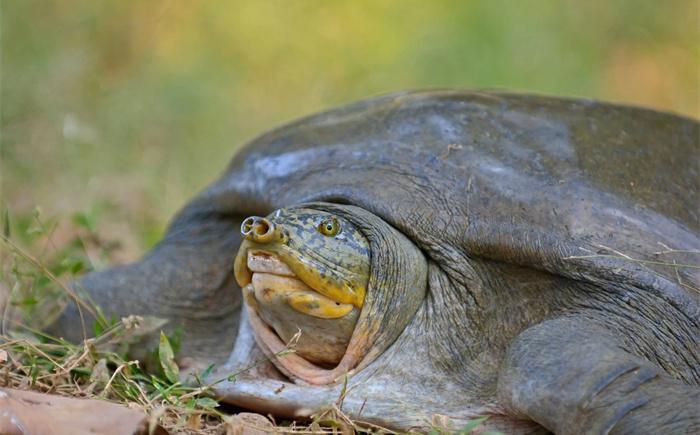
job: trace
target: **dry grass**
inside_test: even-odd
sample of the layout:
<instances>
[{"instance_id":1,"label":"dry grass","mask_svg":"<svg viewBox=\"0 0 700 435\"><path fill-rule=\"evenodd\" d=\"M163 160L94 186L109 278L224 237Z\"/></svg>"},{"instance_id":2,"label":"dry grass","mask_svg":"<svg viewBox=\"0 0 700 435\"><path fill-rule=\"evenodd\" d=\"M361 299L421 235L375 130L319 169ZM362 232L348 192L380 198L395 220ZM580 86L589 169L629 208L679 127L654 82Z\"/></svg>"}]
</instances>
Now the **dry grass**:
<instances>
[{"instance_id":1,"label":"dry grass","mask_svg":"<svg viewBox=\"0 0 700 435\"><path fill-rule=\"evenodd\" d=\"M676 282L681 286L693 292L700 294L700 288L699 288L683 279L680 272L685 269L690 271L700 269L700 262L690 264L679 262L673 257L673 254L682 254L686 257L692 257L690 260L700 259L700 250L684 250L674 249L659 241L659 245L664 249L652 253L654 260L635 258L625 253L607 246L598 244L594 246L601 252L591 252L589 249L579 248L587 254L583 255L565 257L564 260L604 258L619 260L626 262L635 263L644 266L654 266L671 271L675 276Z\"/></svg>"},{"instance_id":2,"label":"dry grass","mask_svg":"<svg viewBox=\"0 0 700 435\"><path fill-rule=\"evenodd\" d=\"M0 337L0 386L77 397L103 399L141 409L149 415L152 422L158 423L174 433L223 433L228 417L218 410L218 403L209 396L211 385L196 381L191 385L184 385L164 369L151 373L146 372L139 361L128 359L129 348L140 336L153 331L148 319L132 316L114 321L106 319L98 308L65 284L79 275L95 268L94 254L108 261L112 244L100 239L91 224L81 216L74 218L75 237L58 246L52 237L56 226L53 222L44 222L40 212L36 211L27 225L10 225L9 218L5 217L1 256L3 261L2 280L5 296ZM41 332L58 314L69 298L78 303L81 311L90 313L97 321L92 325L83 324L84 341L77 344ZM173 364L171 339L163 337L158 350L161 368ZM14 234L11 228L20 230Z\"/></svg>"}]
</instances>

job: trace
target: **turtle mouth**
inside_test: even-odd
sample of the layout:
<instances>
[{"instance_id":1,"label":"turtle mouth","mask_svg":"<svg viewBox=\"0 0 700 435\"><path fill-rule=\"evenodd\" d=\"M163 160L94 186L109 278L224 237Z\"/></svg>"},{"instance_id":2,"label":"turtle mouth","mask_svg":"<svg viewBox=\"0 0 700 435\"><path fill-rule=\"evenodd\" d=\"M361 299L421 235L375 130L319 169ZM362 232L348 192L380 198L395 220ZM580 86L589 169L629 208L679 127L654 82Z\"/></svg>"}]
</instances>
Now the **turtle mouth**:
<instances>
[{"instance_id":1,"label":"turtle mouth","mask_svg":"<svg viewBox=\"0 0 700 435\"><path fill-rule=\"evenodd\" d=\"M255 297L250 301L255 306L262 301L270 303L273 298L279 298L297 312L322 319L335 319L345 316L353 310L353 305L332 299L309 286L302 280L274 253L259 249L243 249L239 255L245 255L245 273L239 273L236 277L239 284L244 291L247 302L249 297Z\"/></svg>"},{"instance_id":2,"label":"turtle mouth","mask_svg":"<svg viewBox=\"0 0 700 435\"><path fill-rule=\"evenodd\" d=\"M316 291L302 280L274 253L244 243L236 257L235 275L243 294L246 307L255 338L262 349L278 367L282 364L289 370L281 370L294 376L297 367L325 369L335 367L345 354L359 314L359 309L352 304L336 301ZM291 348L295 354L285 352Z\"/></svg>"}]
</instances>

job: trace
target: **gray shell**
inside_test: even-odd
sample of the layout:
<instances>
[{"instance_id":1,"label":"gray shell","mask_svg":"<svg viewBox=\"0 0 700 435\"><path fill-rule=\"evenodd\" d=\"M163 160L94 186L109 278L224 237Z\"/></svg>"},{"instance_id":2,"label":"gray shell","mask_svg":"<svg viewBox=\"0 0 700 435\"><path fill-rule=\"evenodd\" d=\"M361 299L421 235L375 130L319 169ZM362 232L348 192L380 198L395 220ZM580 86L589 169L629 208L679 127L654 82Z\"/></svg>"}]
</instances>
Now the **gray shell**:
<instances>
[{"instance_id":1,"label":"gray shell","mask_svg":"<svg viewBox=\"0 0 700 435\"><path fill-rule=\"evenodd\" d=\"M235 157L225 175L199 196L181 218L201 206L245 215L308 201L328 200L357 204L378 215L414 239L419 246L448 236L469 255L523 265L578 279L623 281L659 294L692 317L698 317L698 295L678 283L679 279L697 288L700 278L697 269L659 265L676 263L697 265L697 256L682 254L700 248L699 147L700 130L697 121L666 113L583 100L556 99L536 96L437 91L387 95L305 118L257 138ZM682 252L656 254L670 249ZM456 235L453 227L465 231Z\"/></svg>"}]
</instances>

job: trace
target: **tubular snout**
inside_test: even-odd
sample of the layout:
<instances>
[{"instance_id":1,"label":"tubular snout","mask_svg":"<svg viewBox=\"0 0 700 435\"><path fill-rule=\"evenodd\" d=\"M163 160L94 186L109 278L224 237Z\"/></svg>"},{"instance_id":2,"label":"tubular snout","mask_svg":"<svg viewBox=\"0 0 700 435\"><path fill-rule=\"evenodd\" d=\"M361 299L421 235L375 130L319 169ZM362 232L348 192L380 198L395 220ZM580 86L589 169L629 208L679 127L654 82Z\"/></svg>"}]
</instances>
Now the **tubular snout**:
<instances>
[{"instance_id":1,"label":"tubular snout","mask_svg":"<svg viewBox=\"0 0 700 435\"><path fill-rule=\"evenodd\" d=\"M275 240L275 236L279 231L275 224L265 217L254 216L250 216L243 221L241 225L241 234L246 239L258 243L268 243Z\"/></svg>"}]
</instances>

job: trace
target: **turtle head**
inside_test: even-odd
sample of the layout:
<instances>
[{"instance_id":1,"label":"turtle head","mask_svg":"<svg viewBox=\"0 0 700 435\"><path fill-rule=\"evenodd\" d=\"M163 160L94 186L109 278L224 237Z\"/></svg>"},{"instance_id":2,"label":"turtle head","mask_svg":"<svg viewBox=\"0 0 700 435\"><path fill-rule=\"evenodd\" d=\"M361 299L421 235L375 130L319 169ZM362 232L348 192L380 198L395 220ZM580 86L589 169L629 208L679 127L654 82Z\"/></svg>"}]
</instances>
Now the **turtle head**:
<instances>
[{"instance_id":1,"label":"turtle head","mask_svg":"<svg viewBox=\"0 0 700 435\"><path fill-rule=\"evenodd\" d=\"M295 209L280 209L266 217L251 216L242 221L241 232L245 240L240 249L236 263L236 277L241 286L249 284L250 260L259 260L267 255L268 263L278 260L289 268L293 274L316 292L341 304L350 304L358 308L362 307L366 291L370 265L370 250L367 240L351 223L341 217L327 212L301 208ZM252 261L254 269L261 261Z\"/></svg>"},{"instance_id":2,"label":"turtle head","mask_svg":"<svg viewBox=\"0 0 700 435\"><path fill-rule=\"evenodd\" d=\"M283 341L289 341L299 329L303 332L295 351L316 364L329 365L337 363L343 355L364 302L370 270L370 250L367 240L349 221L333 213L305 208L279 209L266 217L250 216L242 222L241 233L244 238L234 264L235 277L243 290L245 300L249 308ZM265 336L264 331L258 331L258 337Z\"/></svg>"}]
</instances>

